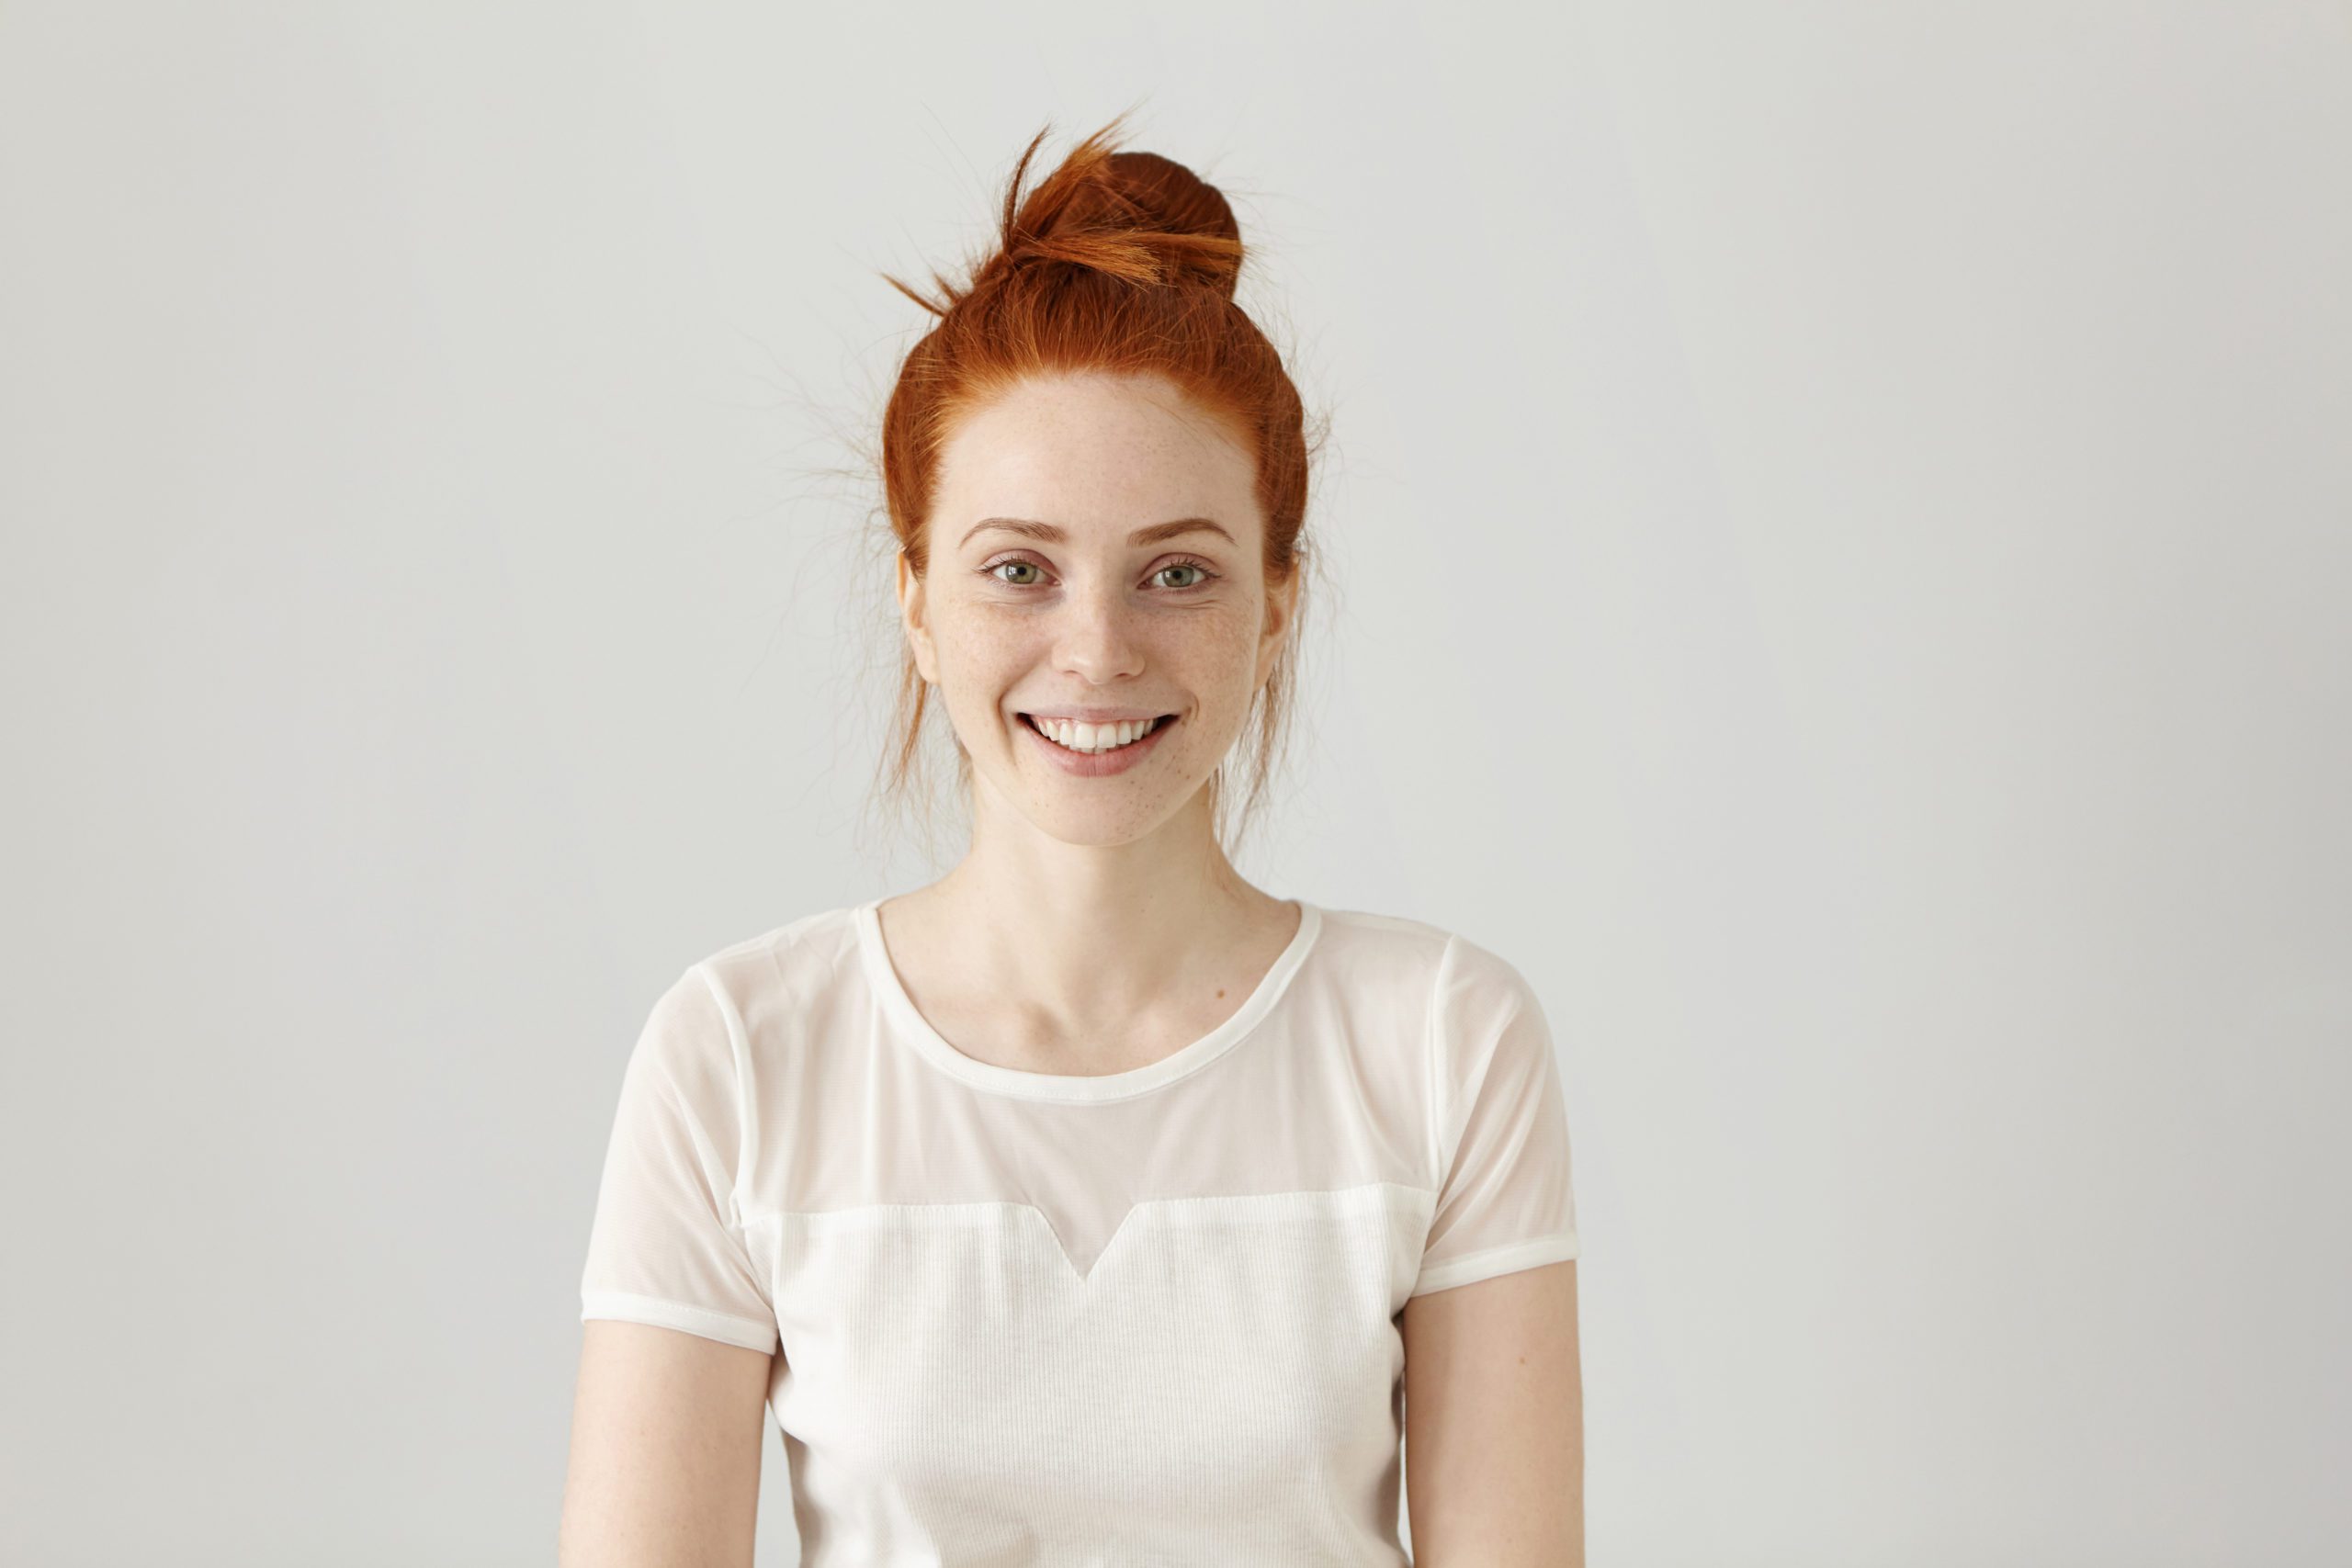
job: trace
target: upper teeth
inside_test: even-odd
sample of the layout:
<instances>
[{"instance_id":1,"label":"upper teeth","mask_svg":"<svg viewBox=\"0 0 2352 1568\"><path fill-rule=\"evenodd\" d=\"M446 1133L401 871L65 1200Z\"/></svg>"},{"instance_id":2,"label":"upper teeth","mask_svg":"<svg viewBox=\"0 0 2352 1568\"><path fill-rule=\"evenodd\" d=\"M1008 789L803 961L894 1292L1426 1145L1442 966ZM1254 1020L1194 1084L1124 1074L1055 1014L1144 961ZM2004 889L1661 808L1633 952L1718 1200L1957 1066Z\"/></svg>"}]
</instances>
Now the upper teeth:
<instances>
[{"instance_id":1,"label":"upper teeth","mask_svg":"<svg viewBox=\"0 0 2352 1568\"><path fill-rule=\"evenodd\" d=\"M1100 751L1132 742L1150 728L1156 720L1148 719L1099 725L1033 716L1033 721L1041 732L1065 748L1083 751Z\"/></svg>"}]
</instances>

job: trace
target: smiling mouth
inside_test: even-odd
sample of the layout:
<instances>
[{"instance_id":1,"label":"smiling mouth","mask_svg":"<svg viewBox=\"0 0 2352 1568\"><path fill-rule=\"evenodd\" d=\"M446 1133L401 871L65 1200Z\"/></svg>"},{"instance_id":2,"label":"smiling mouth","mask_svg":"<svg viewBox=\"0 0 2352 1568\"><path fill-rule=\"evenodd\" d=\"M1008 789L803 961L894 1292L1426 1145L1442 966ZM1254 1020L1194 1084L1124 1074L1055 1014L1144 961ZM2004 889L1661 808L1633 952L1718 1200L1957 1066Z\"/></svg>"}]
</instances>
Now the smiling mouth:
<instances>
[{"instance_id":1,"label":"smiling mouth","mask_svg":"<svg viewBox=\"0 0 2352 1568\"><path fill-rule=\"evenodd\" d=\"M1119 746L1101 746L1083 748L1065 744L1037 724L1034 716L1026 712L1016 716L1028 728L1050 743L1079 755L1102 755L1136 744L1177 721L1178 715L1170 714L1159 716L1132 739ZM1109 726L1098 726L1099 730Z\"/></svg>"}]
</instances>

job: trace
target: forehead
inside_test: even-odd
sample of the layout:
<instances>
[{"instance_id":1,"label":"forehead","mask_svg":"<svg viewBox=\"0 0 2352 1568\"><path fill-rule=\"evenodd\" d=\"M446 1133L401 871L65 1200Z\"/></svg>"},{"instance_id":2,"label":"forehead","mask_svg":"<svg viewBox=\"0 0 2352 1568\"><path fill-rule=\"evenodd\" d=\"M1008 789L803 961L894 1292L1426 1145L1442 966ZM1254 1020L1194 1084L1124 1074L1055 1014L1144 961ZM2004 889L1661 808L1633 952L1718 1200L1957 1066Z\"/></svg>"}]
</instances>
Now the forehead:
<instances>
[{"instance_id":1,"label":"forehead","mask_svg":"<svg viewBox=\"0 0 2352 1568\"><path fill-rule=\"evenodd\" d=\"M1215 518L1243 538L1254 514L1254 461L1226 427L1162 378L1085 374L1026 380L960 420L943 449L934 504L938 520L960 534L960 525L991 513L1052 521L1081 535L1193 515Z\"/></svg>"}]
</instances>

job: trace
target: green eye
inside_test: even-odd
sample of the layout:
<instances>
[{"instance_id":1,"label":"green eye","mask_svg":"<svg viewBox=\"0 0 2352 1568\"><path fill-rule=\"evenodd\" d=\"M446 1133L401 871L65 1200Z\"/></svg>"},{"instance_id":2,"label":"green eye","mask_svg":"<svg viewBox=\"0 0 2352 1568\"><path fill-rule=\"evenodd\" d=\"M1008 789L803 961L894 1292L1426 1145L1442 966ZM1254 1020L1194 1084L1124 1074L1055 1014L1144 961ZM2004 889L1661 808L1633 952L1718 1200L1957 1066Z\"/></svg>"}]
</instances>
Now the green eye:
<instances>
[{"instance_id":1,"label":"green eye","mask_svg":"<svg viewBox=\"0 0 2352 1568\"><path fill-rule=\"evenodd\" d=\"M1221 575L1202 560L1186 558L1162 565L1153 575L1156 580L1170 572L1193 572L1194 580L1165 586L1165 592L1186 592L1205 587ZM1037 579L1014 579L1002 575L1009 569L1042 573L1044 569L1039 562L1017 557L990 562L978 569L979 573L1005 586L1026 587L1037 585Z\"/></svg>"}]
</instances>

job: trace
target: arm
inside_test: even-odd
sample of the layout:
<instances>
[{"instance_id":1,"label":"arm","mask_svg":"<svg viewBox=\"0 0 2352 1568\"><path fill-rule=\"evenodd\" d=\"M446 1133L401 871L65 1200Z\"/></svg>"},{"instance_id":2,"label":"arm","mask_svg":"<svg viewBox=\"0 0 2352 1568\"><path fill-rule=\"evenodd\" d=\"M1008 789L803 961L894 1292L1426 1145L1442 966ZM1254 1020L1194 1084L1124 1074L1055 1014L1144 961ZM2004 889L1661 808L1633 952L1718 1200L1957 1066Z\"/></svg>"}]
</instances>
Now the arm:
<instances>
[{"instance_id":1,"label":"arm","mask_svg":"<svg viewBox=\"0 0 2352 1568\"><path fill-rule=\"evenodd\" d=\"M1403 1310L1407 1501L1414 1561L1423 1568L1584 1568L1583 1442L1576 1261L1570 1258L1411 1297Z\"/></svg>"},{"instance_id":2,"label":"arm","mask_svg":"<svg viewBox=\"0 0 2352 1568\"><path fill-rule=\"evenodd\" d=\"M626 1321L598 1319L585 1322L558 1545L559 1568L749 1568L752 1562L764 1426L763 1413L774 1356L673 1329Z\"/></svg>"}]
</instances>

